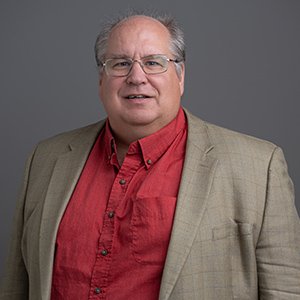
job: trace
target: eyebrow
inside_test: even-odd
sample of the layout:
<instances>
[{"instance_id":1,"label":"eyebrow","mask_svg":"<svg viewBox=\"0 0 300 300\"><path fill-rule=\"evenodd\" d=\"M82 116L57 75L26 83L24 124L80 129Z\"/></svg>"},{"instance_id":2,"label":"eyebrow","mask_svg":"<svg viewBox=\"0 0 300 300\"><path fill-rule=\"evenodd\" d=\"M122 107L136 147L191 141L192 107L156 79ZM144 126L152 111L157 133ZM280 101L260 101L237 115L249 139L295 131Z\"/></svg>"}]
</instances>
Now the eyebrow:
<instances>
[{"instance_id":1,"label":"eyebrow","mask_svg":"<svg viewBox=\"0 0 300 300\"><path fill-rule=\"evenodd\" d=\"M107 58L108 60L108 58L112 59L125 58L133 59L132 58L124 54L110 54L112 55L108 55ZM166 54L157 53L153 54L155 53L151 54L149 54L142 57L139 59L155 56L166 56Z\"/></svg>"},{"instance_id":2,"label":"eyebrow","mask_svg":"<svg viewBox=\"0 0 300 300\"><path fill-rule=\"evenodd\" d=\"M128 58L130 57L122 54L113 54L108 56L110 58Z\"/></svg>"}]
</instances>

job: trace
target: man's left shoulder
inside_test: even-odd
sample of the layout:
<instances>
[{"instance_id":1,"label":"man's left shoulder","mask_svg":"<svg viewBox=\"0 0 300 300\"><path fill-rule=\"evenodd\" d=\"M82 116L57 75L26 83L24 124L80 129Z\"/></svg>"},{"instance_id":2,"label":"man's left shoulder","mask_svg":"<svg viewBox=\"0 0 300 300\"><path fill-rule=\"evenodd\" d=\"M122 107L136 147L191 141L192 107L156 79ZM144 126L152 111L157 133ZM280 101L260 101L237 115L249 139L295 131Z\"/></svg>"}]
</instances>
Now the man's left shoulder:
<instances>
[{"instance_id":1,"label":"man's left shoulder","mask_svg":"<svg viewBox=\"0 0 300 300\"><path fill-rule=\"evenodd\" d=\"M199 132L200 138L206 138L217 153L232 157L233 156L258 158L262 159L264 158L269 159L272 154L278 146L273 143L269 141L265 140L249 135L228 129L205 121L197 117L186 111L188 122L189 132L192 132L195 139L195 132Z\"/></svg>"}]
</instances>

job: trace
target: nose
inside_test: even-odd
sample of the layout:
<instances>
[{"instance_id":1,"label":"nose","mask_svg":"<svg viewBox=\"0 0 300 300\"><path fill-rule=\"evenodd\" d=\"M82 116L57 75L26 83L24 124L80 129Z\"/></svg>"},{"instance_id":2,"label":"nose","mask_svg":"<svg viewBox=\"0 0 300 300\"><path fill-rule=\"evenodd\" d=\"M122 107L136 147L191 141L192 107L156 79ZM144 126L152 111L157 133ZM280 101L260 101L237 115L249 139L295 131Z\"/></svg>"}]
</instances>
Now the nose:
<instances>
[{"instance_id":1,"label":"nose","mask_svg":"<svg viewBox=\"0 0 300 300\"><path fill-rule=\"evenodd\" d=\"M143 70L140 62L138 61L134 61L132 65L132 67L128 75L126 80L128 84L138 85L147 83L148 78L147 80L147 76Z\"/></svg>"}]
</instances>

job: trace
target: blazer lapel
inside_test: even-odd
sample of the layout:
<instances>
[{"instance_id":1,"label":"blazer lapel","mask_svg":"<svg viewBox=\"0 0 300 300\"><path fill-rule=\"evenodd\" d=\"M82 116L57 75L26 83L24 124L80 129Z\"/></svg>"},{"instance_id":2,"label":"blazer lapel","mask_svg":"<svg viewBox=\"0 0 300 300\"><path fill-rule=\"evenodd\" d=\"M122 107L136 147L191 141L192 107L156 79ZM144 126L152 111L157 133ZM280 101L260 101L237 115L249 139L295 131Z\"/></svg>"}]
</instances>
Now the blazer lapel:
<instances>
[{"instance_id":1,"label":"blazer lapel","mask_svg":"<svg viewBox=\"0 0 300 300\"><path fill-rule=\"evenodd\" d=\"M188 122L188 134L185 159L182 177L180 186L172 232L162 279L159 299L164 300L168 299L171 293L191 248L202 218L206 205L210 189L217 160L211 155L213 148L209 141L204 122L193 116L186 111Z\"/></svg>"},{"instance_id":2,"label":"blazer lapel","mask_svg":"<svg viewBox=\"0 0 300 300\"><path fill-rule=\"evenodd\" d=\"M44 204L39 237L39 251L40 273L41 283L42 299L50 299L53 262L56 238L57 231L62 217L69 200L75 187L92 147L104 123L98 123L78 136L70 143L68 152L59 156L53 171L45 199Z\"/></svg>"}]
</instances>

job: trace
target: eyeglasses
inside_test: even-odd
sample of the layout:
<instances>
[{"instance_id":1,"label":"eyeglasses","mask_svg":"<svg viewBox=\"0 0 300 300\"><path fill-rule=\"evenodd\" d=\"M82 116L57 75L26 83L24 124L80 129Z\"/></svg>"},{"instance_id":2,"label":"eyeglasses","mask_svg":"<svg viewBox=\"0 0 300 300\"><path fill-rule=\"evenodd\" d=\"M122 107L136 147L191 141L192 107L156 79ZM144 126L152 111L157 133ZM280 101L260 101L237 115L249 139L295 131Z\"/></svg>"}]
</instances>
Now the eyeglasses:
<instances>
[{"instance_id":1,"label":"eyeglasses","mask_svg":"<svg viewBox=\"0 0 300 300\"><path fill-rule=\"evenodd\" d=\"M146 74L158 74L163 73L167 71L169 62L179 63L181 61L174 59L170 59L163 55L150 55L152 56L147 56L140 59L140 60L128 58L110 58L105 61L102 65L105 70L107 75L116 77L127 76L130 72L133 66L134 62L137 62Z\"/></svg>"}]
</instances>

